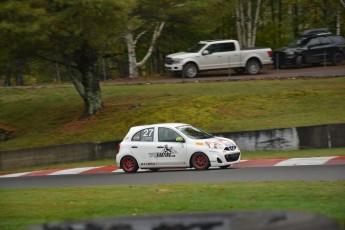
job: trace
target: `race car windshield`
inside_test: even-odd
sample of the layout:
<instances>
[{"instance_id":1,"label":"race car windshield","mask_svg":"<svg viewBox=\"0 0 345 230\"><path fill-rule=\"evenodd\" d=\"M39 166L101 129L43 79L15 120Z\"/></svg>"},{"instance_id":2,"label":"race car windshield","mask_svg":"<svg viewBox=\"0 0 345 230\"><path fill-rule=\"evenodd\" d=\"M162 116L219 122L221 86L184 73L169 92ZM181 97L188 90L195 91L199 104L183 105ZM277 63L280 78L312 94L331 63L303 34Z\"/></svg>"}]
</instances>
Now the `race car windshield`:
<instances>
[{"instance_id":1,"label":"race car windshield","mask_svg":"<svg viewBox=\"0 0 345 230\"><path fill-rule=\"evenodd\" d=\"M192 139L206 139L211 138L214 136L212 135L207 133L192 126L181 126L176 128L181 131L181 132L187 136Z\"/></svg>"},{"instance_id":2,"label":"race car windshield","mask_svg":"<svg viewBox=\"0 0 345 230\"><path fill-rule=\"evenodd\" d=\"M188 49L187 50L188 53L196 53L200 51L206 44L198 43Z\"/></svg>"}]
</instances>

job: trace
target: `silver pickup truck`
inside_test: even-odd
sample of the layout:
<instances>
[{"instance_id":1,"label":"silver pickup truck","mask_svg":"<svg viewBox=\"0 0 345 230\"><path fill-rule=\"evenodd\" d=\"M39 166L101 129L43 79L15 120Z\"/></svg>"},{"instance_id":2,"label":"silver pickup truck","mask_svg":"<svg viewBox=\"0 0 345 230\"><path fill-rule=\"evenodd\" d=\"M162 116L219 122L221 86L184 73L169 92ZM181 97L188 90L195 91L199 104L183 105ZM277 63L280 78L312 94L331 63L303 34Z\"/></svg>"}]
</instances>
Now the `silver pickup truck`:
<instances>
[{"instance_id":1,"label":"silver pickup truck","mask_svg":"<svg viewBox=\"0 0 345 230\"><path fill-rule=\"evenodd\" d=\"M241 49L237 40L213 40L209 41L201 41L187 50L187 52L174 53L166 56L165 64L165 68L168 72L172 72L174 74L182 74L183 77L194 77L201 71L225 69L233 69L237 72L245 72L248 74L258 74L263 65L272 64L272 50L269 48L257 48Z\"/></svg>"}]
</instances>

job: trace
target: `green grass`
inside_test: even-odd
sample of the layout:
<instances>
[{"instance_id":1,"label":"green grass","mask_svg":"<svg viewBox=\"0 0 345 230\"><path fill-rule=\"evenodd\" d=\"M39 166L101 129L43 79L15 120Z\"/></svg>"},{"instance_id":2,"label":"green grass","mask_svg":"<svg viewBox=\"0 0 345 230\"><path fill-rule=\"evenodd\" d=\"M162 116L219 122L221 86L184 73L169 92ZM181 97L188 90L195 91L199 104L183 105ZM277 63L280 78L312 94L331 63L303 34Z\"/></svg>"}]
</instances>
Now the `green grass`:
<instances>
[{"instance_id":1,"label":"green grass","mask_svg":"<svg viewBox=\"0 0 345 230\"><path fill-rule=\"evenodd\" d=\"M135 186L112 186L69 188L33 189L0 190L0 230L14 230L46 222L70 220L79 220L103 217L128 216L175 213L214 212L249 210L281 210L310 212L326 216L337 221L343 226L345 221L345 185L345 181L331 182L289 182L211 183L149 185Z\"/></svg>"},{"instance_id":2,"label":"green grass","mask_svg":"<svg viewBox=\"0 0 345 230\"><path fill-rule=\"evenodd\" d=\"M90 119L79 120L83 107L82 101L73 87L43 88L0 88L0 126L15 130L10 141L0 143L0 150L79 142L120 140L132 125L163 122L183 122L193 124L209 132L223 132L253 130L337 123L345 123L345 77L338 78L297 80L268 80L236 82L175 84L120 86L102 85L102 93L105 104L104 110ZM277 210L304 211L324 215L337 220L343 227L345 222L345 181L331 182L279 182L176 184L133 186L112 186L68 188L0 190L0 230L16 230L44 222L119 216L161 214L166 213L253 210ZM299 157L345 155L345 148L316 150L257 152L243 153L243 159ZM27 171L51 168L60 168L114 165L114 159L74 164L45 166L18 170Z\"/></svg>"},{"instance_id":3,"label":"green grass","mask_svg":"<svg viewBox=\"0 0 345 230\"><path fill-rule=\"evenodd\" d=\"M120 86L108 85L102 85L102 93L105 105L104 110L92 118L82 120L78 120L83 110L83 102L73 87L47 88L32 89L28 88L0 88L0 124L13 129L12 140L0 143L0 150L80 142L118 140L122 139L130 127L134 125L163 122L181 122L190 123L210 132L227 132L303 126L345 122L345 77L323 79L269 80L234 82L133 85Z\"/></svg>"}]
</instances>

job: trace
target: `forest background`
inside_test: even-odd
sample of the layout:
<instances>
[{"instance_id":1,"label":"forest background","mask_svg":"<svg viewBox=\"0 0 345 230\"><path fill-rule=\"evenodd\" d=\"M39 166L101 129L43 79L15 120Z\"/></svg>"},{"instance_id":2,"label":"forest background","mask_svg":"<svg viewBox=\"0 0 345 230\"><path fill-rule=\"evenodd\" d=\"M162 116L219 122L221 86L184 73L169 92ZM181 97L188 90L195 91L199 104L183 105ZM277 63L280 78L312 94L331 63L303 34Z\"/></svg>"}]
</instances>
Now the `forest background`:
<instances>
[{"instance_id":1,"label":"forest background","mask_svg":"<svg viewBox=\"0 0 345 230\"><path fill-rule=\"evenodd\" d=\"M100 81L130 77L135 78L141 76L164 76L164 59L167 54L184 50L201 40L228 39L238 39L242 47L269 47L274 50L286 45L302 31L307 29L328 27L333 34L345 35L345 7L344 0L156 0L27 0L5 0L0 2L0 79L4 86L72 82L84 101L85 115L92 115L103 108L100 86Z\"/></svg>"}]
</instances>

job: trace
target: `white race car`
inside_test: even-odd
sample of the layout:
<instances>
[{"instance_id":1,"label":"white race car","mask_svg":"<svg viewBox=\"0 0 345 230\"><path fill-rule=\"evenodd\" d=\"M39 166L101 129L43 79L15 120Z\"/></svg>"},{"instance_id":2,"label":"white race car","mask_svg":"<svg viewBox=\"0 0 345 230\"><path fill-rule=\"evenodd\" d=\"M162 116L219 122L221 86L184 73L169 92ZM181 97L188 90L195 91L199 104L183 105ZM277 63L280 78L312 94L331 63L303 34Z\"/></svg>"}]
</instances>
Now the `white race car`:
<instances>
[{"instance_id":1,"label":"white race car","mask_svg":"<svg viewBox=\"0 0 345 230\"><path fill-rule=\"evenodd\" d=\"M220 137L216 137L190 125L181 123L165 123L161 124L157 124L138 126L132 127L127 134L124 139L119 145L119 151L116 157L116 161L119 167L128 173L133 173L139 169L149 169L153 171L157 171L162 168L176 168L178 167L189 168L193 167L198 170L204 170L214 166L222 168L226 168L235 163L240 161L241 153L235 142L229 139Z\"/></svg>"}]
</instances>

